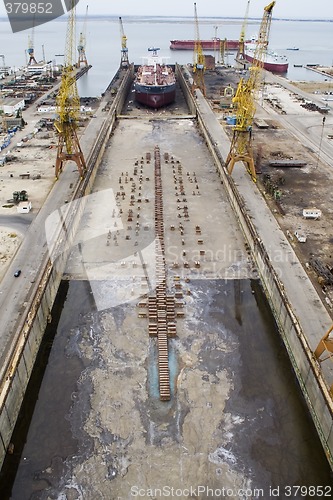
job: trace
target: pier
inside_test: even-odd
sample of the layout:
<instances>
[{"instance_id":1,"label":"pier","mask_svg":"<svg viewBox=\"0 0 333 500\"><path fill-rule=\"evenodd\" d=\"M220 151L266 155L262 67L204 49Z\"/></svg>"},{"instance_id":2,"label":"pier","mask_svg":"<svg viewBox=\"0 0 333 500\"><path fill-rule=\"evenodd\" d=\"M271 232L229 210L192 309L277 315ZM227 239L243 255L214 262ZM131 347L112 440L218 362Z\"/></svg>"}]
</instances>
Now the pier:
<instances>
[{"instance_id":1,"label":"pier","mask_svg":"<svg viewBox=\"0 0 333 500\"><path fill-rule=\"evenodd\" d=\"M307 64L307 65L303 66L307 69L322 75L322 76L333 79L333 74L327 71L327 70L332 68L326 68L316 64L317 65L312 65Z\"/></svg>"}]
</instances>

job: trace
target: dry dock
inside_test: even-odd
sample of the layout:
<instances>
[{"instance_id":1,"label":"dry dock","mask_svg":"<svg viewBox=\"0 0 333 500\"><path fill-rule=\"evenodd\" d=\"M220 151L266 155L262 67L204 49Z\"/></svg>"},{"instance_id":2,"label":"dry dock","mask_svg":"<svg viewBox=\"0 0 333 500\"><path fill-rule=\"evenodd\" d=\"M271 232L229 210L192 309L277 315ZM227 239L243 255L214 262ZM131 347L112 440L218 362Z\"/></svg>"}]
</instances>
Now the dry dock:
<instances>
[{"instance_id":1,"label":"dry dock","mask_svg":"<svg viewBox=\"0 0 333 500\"><path fill-rule=\"evenodd\" d=\"M83 320L76 331L72 331L67 354L70 359L77 352L84 365L75 395L71 416L78 441L84 433L89 450L66 461L66 456L39 472L38 481L49 483L52 493L68 494L70 498L108 498L128 498L135 485L147 490L153 481L156 487L166 484L166 473L175 488L207 484L216 491L224 484L239 490L261 488L267 492L281 481L265 469L263 456L274 462L274 447L283 447L281 436L270 439L277 403L274 394L260 402L260 396L246 416L246 377L239 383L238 375L232 376L246 359L246 350L240 354L240 336L249 335L249 346L263 328L263 320L251 324L253 303L262 301L259 283L260 278L328 458L331 463L332 404L328 390L328 381L332 374L328 365L322 372L310 353L331 321L289 245L247 174L238 168L233 181L224 173L223 160L228 150L228 140L207 103L198 92L196 103L187 95L190 112L182 110L172 116L139 114L135 117L118 118L117 127L111 138L112 122L107 124L105 149L96 178L85 192L88 196L70 233L76 246L60 259L68 279L89 284L89 294L95 310L88 312L82 303ZM233 439L236 433L245 436L250 428L254 435L246 437L248 452L242 451L241 440ZM267 426L268 431L260 446L255 436ZM286 463L283 484L291 480ZM254 350L260 365L260 348L255 345ZM261 381L272 376L261 372ZM62 483L56 485L59 471ZM236 408L240 399L244 406ZM55 276L59 281L60 267Z\"/></svg>"}]
</instances>

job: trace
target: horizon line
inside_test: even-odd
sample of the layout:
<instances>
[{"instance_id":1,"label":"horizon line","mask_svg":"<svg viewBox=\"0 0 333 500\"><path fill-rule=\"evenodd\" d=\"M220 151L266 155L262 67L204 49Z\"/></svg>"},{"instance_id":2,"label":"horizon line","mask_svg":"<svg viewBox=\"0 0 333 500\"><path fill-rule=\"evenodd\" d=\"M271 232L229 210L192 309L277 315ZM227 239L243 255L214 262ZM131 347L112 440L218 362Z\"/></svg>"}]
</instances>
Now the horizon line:
<instances>
[{"instance_id":1,"label":"horizon line","mask_svg":"<svg viewBox=\"0 0 333 500\"><path fill-rule=\"evenodd\" d=\"M146 14L148 15L138 14L127 14L120 16L123 18L159 18L186 19L192 19L193 21L193 16L182 15L178 16L168 15L154 15ZM304 18L282 17L273 17L273 20L286 21L323 22L333 22L333 18L329 19L319 18ZM240 16L200 16L199 21L200 23L200 19L235 19L243 21L245 19ZM87 18L112 18L119 19L119 14L89 14ZM61 15L51 21L67 20L66 14ZM248 17L248 20L257 20L261 21L262 17ZM5 15L0 15L0 20L8 21L8 17ZM79 14L75 17L80 18L85 18L85 14Z\"/></svg>"}]
</instances>

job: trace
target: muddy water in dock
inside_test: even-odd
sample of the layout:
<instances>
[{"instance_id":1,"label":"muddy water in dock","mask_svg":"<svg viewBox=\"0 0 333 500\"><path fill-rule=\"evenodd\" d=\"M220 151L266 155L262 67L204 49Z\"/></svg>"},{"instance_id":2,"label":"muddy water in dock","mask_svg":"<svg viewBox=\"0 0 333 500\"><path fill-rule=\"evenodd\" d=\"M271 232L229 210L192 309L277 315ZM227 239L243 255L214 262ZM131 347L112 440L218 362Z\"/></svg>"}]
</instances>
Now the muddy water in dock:
<instances>
[{"instance_id":1,"label":"muddy water in dock","mask_svg":"<svg viewBox=\"0 0 333 500\"><path fill-rule=\"evenodd\" d=\"M190 283L191 293L187 306L190 312L178 327L178 337L169 341L172 398L170 402L160 402L158 395L156 361L156 340L148 338L145 320L138 320L136 329L128 330L136 307L128 304L100 312L95 310L90 285L81 280L62 285L57 303L63 301L63 308L54 313L52 327L56 332L51 351L46 349L44 360L48 360L38 394L32 391L28 394L25 412L32 407L33 415L25 437L23 428L13 439L18 451L21 439L25 441L20 458L18 452L10 457L2 473L1 490L6 493L1 498L24 499L133 499L138 488L148 493L142 498L152 498L147 488L188 488L203 485L214 489L231 488L235 491L241 487L265 492L256 498L269 498L269 488L290 485L330 485L331 477L328 465L294 377L258 280L194 280ZM8 479L16 461L18 467L11 494ZM210 498L203 493L197 498Z\"/></svg>"}]
</instances>

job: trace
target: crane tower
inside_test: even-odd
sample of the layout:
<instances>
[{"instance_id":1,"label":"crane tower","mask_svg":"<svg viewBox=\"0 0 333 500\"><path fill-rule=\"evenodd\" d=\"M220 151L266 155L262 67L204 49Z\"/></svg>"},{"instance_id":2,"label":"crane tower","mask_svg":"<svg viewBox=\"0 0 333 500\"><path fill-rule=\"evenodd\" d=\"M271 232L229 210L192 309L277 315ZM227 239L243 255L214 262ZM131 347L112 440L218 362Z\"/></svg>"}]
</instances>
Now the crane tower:
<instances>
[{"instance_id":1,"label":"crane tower","mask_svg":"<svg viewBox=\"0 0 333 500\"><path fill-rule=\"evenodd\" d=\"M121 40L121 62L120 66L123 68L127 68L129 65L128 53L127 42L127 38L125 34L121 17L119 17L120 28Z\"/></svg>"},{"instance_id":2,"label":"crane tower","mask_svg":"<svg viewBox=\"0 0 333 500\"><path fill-rule=\"evenodd\" d=\"M205 64L205 58L203 53L202 46L199 33L199 25L197 13L196 3L194 3L194 10L195 32L195 40L194 55L193 76L193 80L192 93L197 88L201 90L201 91L204 96L206 95L206 91L204 78Z\"/></svg>"},{"instance_id":3,"label":"crane tower","mask_svg":"<svg viewBox=\"0 0 333 500\"><path fill-rule=\"evenodd\" d=\"M273 1L264 8L264 12L260 27L258 38L256 45L253 62L249 70L250 74L248 80L241 78L233 101L237 105L236 120L236 124L233 130L233 135L230 149L225 165L228 171L231 175L235 163L241 161L245 163L253 181L256 181L256 174L253 156L252 143L252 126L256 108L255 100L259 91L261 80L265 54L268 44L272 15L272 11L276 1Z\"/></svg>"},{"instance_id":4,"label":"crane tower","mask_svg":"<svg viewBox=\"0 0 333 500\"><path fill-rule=\"evenodd\" d=\"M85 50L86 46L86 30L88 11L88 6L87 4L86 9L85 18L82 31L80 34L79 41L77 48L79 56L78 58L77 67L80 69L81 65L88 66L88 64Z\"/></svg>"},{"instance_id":5,"label":"crane tower","mask_svg":"<svg viewBox=\"0 0 333 500\"><path fill-rule=\"evenodd\" d=\"M5 57L5 55L4 54L0 54L0 58L2 61L2 66L0 68L0 74L3 76L7 76L9 75L10 67L6 66Z\"/></svg>"},{"instance_id":6,"label":"crane tower","mask_svg":"<svg viewBox=\"0 0 333 500\"><path fill-rule=\"evenodd\" d=\"M63 169L64 163L69 160L76 162L81 178L85 176L86 168L85 161L77 135L77 123L80 107L80 101L77 88L76 81L74 58L75 26L75 0L71 0L72 7L68 14L68 22L67 27L64 64L59 91L56 101L58 117L55 122L55 127L59 137L55 170L55 176L58 178Z\"/></svg>"}]
</instances>

